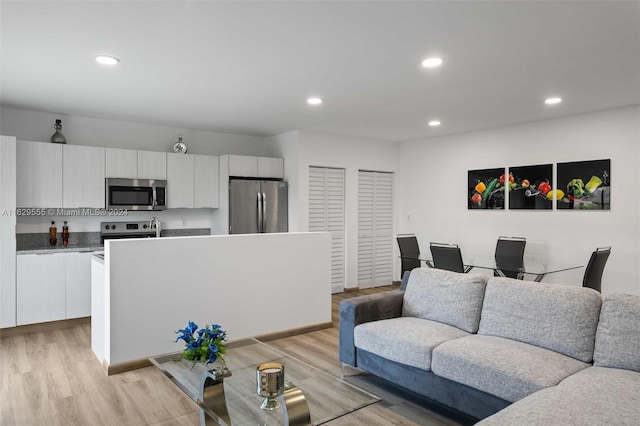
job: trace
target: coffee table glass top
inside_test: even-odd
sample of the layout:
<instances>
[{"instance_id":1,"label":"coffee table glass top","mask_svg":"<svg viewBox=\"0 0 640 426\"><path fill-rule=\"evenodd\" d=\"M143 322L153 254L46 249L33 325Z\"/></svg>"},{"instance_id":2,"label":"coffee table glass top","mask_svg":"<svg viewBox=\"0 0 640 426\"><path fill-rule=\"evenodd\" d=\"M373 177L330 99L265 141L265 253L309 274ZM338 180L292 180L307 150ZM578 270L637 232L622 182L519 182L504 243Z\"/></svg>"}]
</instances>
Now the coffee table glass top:
<instances>
[{"instance_id":1,"label":"coffee table glass top","mask_svg":"<svg viewBox=\"0 0 640 426\"><path fill-rule=\"evenodd\" d=\"M352 385L300 360L288 355L274 347L254 339L249 339L230 343L224 362L233 375L224 379L224 388L228 410L234 425L282 425L282 408L274 411L265 411L260 409L263 398L256 394L256 367L260 364L268 362L276 362L285 366L285 380L300 388L303 392L308 404L312 423L319 425L379 401L378 397ZM190 361L175 361L177 353L153 358L149 360L174 382L190 398L197 403L199 397L202 375L208 370L213 368L213 364L196 363L193 369ZM210 413L214 418L216 413Z\"/></svg>"}]
</instances>

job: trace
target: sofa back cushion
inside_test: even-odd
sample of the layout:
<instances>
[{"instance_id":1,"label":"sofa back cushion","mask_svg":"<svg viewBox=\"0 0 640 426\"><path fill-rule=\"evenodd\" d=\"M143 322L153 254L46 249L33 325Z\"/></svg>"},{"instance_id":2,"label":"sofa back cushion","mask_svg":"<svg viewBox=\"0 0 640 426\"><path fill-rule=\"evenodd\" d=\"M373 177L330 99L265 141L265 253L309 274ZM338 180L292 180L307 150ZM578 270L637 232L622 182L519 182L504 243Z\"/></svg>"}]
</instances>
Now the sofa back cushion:
<instances>
[{"instance_id":1,"label":"sofa back cushion","mask_svg":"<svg viewBox=\"0 0 640 426\"><path fill-rule=\"evenodd\" d=\"M595 336L602 301L601 296L597 291L587 288L573 286L524 281L506 278L491 278L487 285L478 334L497 336L511 339L552 350L585 362L592 362Z\"/></svg>"},{"instance_id":2,"label":"sofa back cushion","mask_svg":"<svg viewBox=\"0 0 640 426\"><path fill-rule=\"evenodd\" d=\"M417 268L412 271L404 294L402 315L421 318L436 321L450 325L471 333L477 332L484 293L488 277L482 275L458 273L438 269L426 268Z\"/></svg>"},{"instance_id":3,"label":"sofa back cushion","mask_svg":"<svg viewBox=\"0 0 640 426\"><path fill-rule=\"evenodd\" d=\"M604 367L627 369L640 372L640 297L626 294L613 294L604 298L595 340L594 365Z\"/></svg>"}]
</instances>

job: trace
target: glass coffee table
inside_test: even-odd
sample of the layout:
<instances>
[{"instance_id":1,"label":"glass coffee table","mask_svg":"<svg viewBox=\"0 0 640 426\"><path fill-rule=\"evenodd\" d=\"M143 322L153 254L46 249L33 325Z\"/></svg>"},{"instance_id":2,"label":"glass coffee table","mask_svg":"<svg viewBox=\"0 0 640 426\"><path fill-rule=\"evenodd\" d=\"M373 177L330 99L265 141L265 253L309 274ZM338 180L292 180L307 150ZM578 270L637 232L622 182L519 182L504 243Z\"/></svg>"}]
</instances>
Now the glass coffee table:
<instances>
[{"instance_id":1,"label":"glass coffee table","mask_svg":"<svg viewBox=\"0 0 640 426\"><path fill-rule=\"evenodd\" d=\"M151 358L150 361L167 376L188 396L201 407L201 425L291 425L308 424L319 425L379 401L378 397L354 386L317 368L295 358L269 345L254 339L249 339L230 343L225 356L225 363L228 370L215 369L216 365L199 363L192 367L192 361L175 361L178 354L172 354ZM282 403L280 408L269 411L260 408L265 398L257 394L256 367L266 363L274 363L284 365L285 385L284 395L279 399Z\"/></svg>"}]
</instances>

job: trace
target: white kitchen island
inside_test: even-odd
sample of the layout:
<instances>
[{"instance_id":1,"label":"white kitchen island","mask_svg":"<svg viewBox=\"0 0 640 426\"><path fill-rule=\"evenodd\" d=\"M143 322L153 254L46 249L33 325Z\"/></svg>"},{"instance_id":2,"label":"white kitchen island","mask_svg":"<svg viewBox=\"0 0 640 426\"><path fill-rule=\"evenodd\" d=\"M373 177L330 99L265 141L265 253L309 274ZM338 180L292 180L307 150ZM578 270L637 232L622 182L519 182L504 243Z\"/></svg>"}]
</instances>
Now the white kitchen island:
<instances>
[{"instance_id":1,"label":"white kitchen island","mask_svg":"<svg viewBox=\"0 0 640 426\"><path fill-rule=\"evenodd\" d=\"M183 350L184 342L175 343L176 331L192 320L201 327L207 324L220 324L231 340L284 332L307 330L331 326L330 233L283 233L110 240L104 242L104 262L92 261L92 349L110 374L146 365L148 357Z\"/></svg>"}]
</instances>

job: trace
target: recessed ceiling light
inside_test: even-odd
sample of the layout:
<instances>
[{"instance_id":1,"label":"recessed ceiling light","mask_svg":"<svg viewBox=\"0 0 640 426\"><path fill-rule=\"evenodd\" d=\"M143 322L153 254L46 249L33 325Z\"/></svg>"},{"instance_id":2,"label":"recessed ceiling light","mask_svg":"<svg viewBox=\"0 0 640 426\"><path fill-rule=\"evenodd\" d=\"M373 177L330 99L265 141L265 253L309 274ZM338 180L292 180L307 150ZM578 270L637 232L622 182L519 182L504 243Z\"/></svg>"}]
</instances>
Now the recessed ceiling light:
<instances>
[{"instance_id":1,"label":"recessed ceiling light","mask_svg":"<svg viewBox=\"0 0 640 426\"><path fill-rule=\"evenodd\" d=\"M422 61L422 66L425 68L432 68L440 66L443 62L442 58L436 57L431 57Z\"/></svg>"},{"instance_id":2,"label":"recessed ceiling light","mask_svg":"<svg viewBox=\"0 0 640 426\"><path fill-rule=\"evenodd\" d=\"M562 98L558 97L550 97L552 98L548 98L545 100L545 104L550 105L557 104L562 102Z\"/></svg>"},{"instance_id":3,"label":"recessed ceiling light","mask_svg":"<svg viewBox=\"0 0 640 426\"><path fill-rule=\"evenodd\" d=\"M95 58L98 63L105 65L115 65L119 63L120 61L118 58L110 56L103 55L99 55Z\"/></svg>"},{"instance_id":4,"label":"recessed ceiling light","mask_svg":"<svg viewBox=\"0 0 640 426\"><path fill-rule=\"evenodd\" d=\"M307 99L307 103L311 105L317 105L322 103L324 101L320 98L316 97L312 97Z\"/></svg>"},{"instance_id":5,"label":"recessed ceiling light","mask_svg":"<svg viewBox=\"0 0 640 426\"><path fill-rule=\"evenodd\" d=\"M432 127L436 127L441 125L441 122L438 120L433 120L429 121L428 125Z\"/></svg>"}]
</instances>

